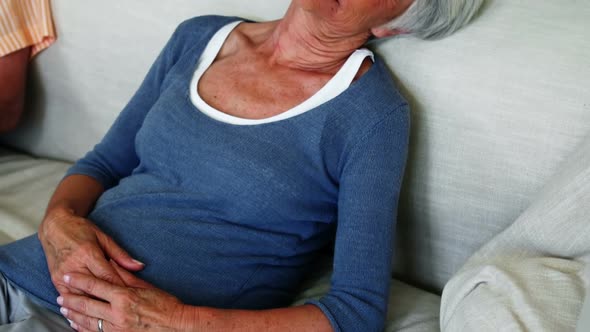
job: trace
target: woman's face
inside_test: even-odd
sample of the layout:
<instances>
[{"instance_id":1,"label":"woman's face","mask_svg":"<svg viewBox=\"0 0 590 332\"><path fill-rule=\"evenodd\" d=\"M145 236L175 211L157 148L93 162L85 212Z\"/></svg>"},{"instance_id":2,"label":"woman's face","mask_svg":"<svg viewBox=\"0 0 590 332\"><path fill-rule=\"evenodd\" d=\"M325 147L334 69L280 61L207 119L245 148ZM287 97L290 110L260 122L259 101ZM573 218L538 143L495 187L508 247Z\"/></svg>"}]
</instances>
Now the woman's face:
<instances>
[{"instance_id":1,"label":"woman's face","mask_svg":"<svg viewBox=\"0 0 590 332\"><path fill-rule=\"evenodd\" d=\"M413 0L293 0L292 5L298 6L317 19L323 24L338 33L347 34L355 34L361 32L367 31L380 26L390 21L401 14L412 4Z\"/></svg>"}]
</instances>

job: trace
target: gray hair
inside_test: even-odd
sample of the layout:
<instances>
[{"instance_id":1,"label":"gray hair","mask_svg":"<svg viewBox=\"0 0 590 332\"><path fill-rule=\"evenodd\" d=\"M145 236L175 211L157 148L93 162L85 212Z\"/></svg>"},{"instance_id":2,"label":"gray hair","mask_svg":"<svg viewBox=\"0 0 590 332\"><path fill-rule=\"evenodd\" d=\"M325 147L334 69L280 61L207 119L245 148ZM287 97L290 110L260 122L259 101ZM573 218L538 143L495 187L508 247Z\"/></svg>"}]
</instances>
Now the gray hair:
<instances>
[{"instance_id":1,"label":"gray hair","mask_svg":"<svg viewBox=\"0 0 590 332\"><path fill-rule=\"evenodd\" d=\"M438 39L449 35L468 23L477 12L482 4L484 0L415 0L405 12L390 22L383 26L391 30L396 30L416 36L423 39Z\"/></svg>"}]
</instances>

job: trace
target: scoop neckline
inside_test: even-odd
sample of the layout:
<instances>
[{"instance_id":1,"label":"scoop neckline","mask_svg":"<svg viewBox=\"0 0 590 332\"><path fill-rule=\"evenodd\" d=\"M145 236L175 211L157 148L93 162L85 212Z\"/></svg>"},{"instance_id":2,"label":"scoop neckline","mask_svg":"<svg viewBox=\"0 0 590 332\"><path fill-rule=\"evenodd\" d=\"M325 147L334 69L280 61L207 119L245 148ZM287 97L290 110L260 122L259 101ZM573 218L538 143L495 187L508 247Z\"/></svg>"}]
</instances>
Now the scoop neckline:
<instances>
[{"instance_id":1,"label":"scoop neckline","mask_svg":"<svg viewBox=\"0 0 590 332\"><path fill-rule=\"evenodd\" d=\"M202 99L198 91L198 85L202 76L212 64L231 32L240 24L244 22L243 20L236 20L225 25L212 35L200 56L198 61L189 86L190 91L189 95L191 103L196 110L209 118L217 121L223 123L240 126L251 126L267 124L278 122L304 114L334 99L339 95L347 91L348 88L326 101L319 103L316 102L324 93L332 88L337 82L340 76L343 75L344 69L352 57L352 54L347 61L327 83L315 93L303 102L281 113L270 117L259 119L251 119L235 116L221 111L215 108ZM356 52L362 51L372 58L374 63L369 69L359 80L363 78L373 69L376 61L373 53L366 48L362 48L355 51ZM203 54L211 55L203 59ZM354 85L350 83L350 88ZM308 105L314 105L310 108Z\"/></svg>"}]
</instances>

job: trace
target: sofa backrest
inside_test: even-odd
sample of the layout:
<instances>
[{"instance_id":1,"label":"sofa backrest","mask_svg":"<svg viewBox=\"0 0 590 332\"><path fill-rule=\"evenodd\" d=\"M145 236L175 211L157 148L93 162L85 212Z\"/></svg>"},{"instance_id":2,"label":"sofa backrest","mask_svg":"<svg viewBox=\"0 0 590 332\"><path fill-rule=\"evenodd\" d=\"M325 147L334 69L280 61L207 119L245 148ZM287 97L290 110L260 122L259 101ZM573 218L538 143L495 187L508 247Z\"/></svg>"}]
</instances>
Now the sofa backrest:
<instances>
[{"instance_id":1,"label":"sofa backrest","mask_svg":"<svg viewBox=\"0 0 590 332\"><path fill-rule=\"evenodd\" d=\"M477 248L512 222L531 201L536 193L565 157L590 130L590 2L581 1L495 0L487 3L482 14L466 29L445 40L426 42L406 37L396 38L377 43L376 48L388 63L413 109L411 148L400 206L395 274L402 279L437 291ZM34 61L29 108L21 128L16 132L1 138L3 143L36 155L72 161L81 156L99 140L141 81L151 63L178 23L189 17L206 14L236 15L258 20L280 18L287 7L289 0L220 0L202 1L116 0L86 1L52 0L59 40Z\"/></svg>"},{"instance_id":2,"label":"sofa backrest","mask_svg":"<svg viewBox=\"0 0 590 332\"><path fill-rule=\"evenodd\" d=\"M590 1L487 0L483 14L467 28L450 38L434 42L400 39L381 44L380 50L389 60L390 66L410 99L413 111L412 144L402 198L396 273L438 290L474 251L507 226L529 205L549 177L559 169L561 163L590 132Z\"/></svg>"}]
</instances>

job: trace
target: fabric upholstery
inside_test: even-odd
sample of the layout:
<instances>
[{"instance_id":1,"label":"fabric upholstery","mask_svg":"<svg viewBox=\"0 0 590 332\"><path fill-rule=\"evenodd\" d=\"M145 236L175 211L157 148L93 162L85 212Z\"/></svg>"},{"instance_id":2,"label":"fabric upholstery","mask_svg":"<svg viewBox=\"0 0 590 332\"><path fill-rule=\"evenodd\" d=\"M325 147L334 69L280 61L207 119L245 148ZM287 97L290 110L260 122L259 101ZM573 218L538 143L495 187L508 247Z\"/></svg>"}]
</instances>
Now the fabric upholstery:
<instances>
[{"instance_id":1,"label":"fabric upholstery","mask_svg":"<svg viewBox=\"0 0 590 332\"><path fill-rule=\"evenodd\" d=\"M576 332L581 332L590 331L590 295L589 297L587 293L585 301L580 312L580 314L576 328Z\"/></svg>"},{"instance_id":2,"label":"fabric upholstery","mask_svg":"<svg viewBox=\"0 0 590 332\"><path fill-rule=\"evenodd\" d=\"M375 48L385 57L411 103L413 113L411 147L400 207L395 275L402 279L438 292L474 251L511 223L532 201L533 197L561 162L590 130L590 85L586 83L590 75L590 44L586 34L590 27L590 1L557 2L530 0L489 0L481 16L466 29L447 39L428 42L403 37L377 43ZM98 141L135 90L152 62L178 22L190 16L215 13L266 19L281 17L289 1L237 0L209 1L176 0L173 4L155 0L139 0L87 2L53 0L54 14L60 40L37 58L33 71L32 104L19 131L2 138L2 142L34 154L68 160L79 158Z\"/></svg>"},{"instance_id":3,"label":"fabric upholstery","mask_svg":"<svg viewBox=\"0 0 590 332\"><path fill-rule=\"evenodd\" d=\"M4 244L29 235L35 232L43 216L49 197L63 176L70 164L67 163L36 159L22 154L16 154L12 151L0 147L0 244Z\"/></svg>"},{"instance_id":4,"label":"fabric upholstery","mask_svg":"<svg viewBox=\"0 0 590 332\"><path fill-rule=\"evenodd\" d=\"M396 275L405 280L413 280L422 285L439 289L473 252L516 219L562 162L590 131L590 40L587 35L590 30L590 1L559 2L530 0L494 0L488 2L481 15L469 27L450 38L432 42L422 42L406 37L379 45L379 53L388 55L390 67L406 90L413 114L413 124L409 159L400 208L399 245Z\"/></svg>"},{"instance_id":5,"label":"fabric upholstery","mask_svg":"<svg viewBox=\"0 0 590 332\"><path fill-rule=\"evenodd\" d=\"M575 329L587 289L590 284L590 225L588 211L590 204L590 137L581 145L537 196L531 206L509 227L479 250L444 288L441 310L441 330L456 332L477 330L482 332L503 330L516 331L571 331Z\"/></svg>"},{"instance_id":6,"label":"fabric upholstery","mask_svg":"<svg viewBox=\"0 0 590 332\"><path fill-rule=\"evenodd\" d=\"M397 280L392 280L389 296L387 318L386 325L384 331L389 332L399 331L402 332L433 332L440 331L439 322L439 317L440 297L436 295L414 287ZM310 278L309 282L302 287L303 290L292 305L298 305L303 304L310 300L319 298L328 292L330 287L330 270L322 269L316 273L316 275Z\"/></svg>"}]
</instances>

